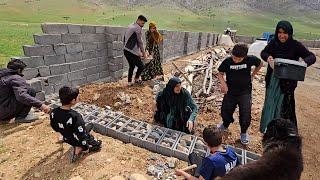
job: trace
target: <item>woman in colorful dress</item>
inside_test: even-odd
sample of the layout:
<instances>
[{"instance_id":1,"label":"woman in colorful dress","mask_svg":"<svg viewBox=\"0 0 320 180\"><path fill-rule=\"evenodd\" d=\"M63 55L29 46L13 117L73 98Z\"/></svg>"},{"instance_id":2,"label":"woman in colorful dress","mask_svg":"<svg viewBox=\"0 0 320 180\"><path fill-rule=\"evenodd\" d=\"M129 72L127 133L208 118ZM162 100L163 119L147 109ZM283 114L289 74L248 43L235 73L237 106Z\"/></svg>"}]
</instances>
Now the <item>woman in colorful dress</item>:
<instances>
[{"instance_id":1,"label":"woman in colorful dress","mask_svg":"<svg viewBox=\"0 0 320 180\"><path fill-rule=\"evenodd\" d=\"M159 46L160 42L164 40L162 36L157 29L156 24L156 23L152 21L149 25L149 29L146 33L146 50L149 54L149 55L153 57L152 60L145 65L145 68L142 73L141 77L143 81L147 81L155 78L159 76L163 79L163 71L160 57Z\"/></svg>"}]
</instances>

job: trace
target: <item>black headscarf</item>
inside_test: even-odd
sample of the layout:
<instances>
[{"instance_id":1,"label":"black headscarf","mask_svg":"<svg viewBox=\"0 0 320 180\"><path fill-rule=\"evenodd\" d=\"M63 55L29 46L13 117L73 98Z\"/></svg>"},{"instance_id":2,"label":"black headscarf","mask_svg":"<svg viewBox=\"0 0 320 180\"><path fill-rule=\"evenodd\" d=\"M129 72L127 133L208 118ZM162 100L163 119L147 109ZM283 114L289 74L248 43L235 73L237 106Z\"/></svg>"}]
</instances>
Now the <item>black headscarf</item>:
<instances>
[{"instance_id":1,"label":"black headscarf","mask_svg":"<svg viewBox=\"0 0 320 180\"><path fill-rule=\"evenodd\" d=\"M269 43L272 44L273 44L273 52L274 56L281 58L290 59L292 59L292 57L288 57L290 51L295 45L294 46L293 33L293 28L290 22L286 21L281 21L276 25L275 35L274 39ZM284 30L289 36L287 41L285 42L280 42L278 35L280 29Z\"/></svg>"},{"instance_id":2,"label":"black headscarf","mask_svg":"<svg viewBox=\"0 0 320 180\"><path fill-rule=\"evenodd\" d=\"M179 94L176 94L174 91L174 87L175 89L176 85L181 84L181 80L177 77L172 77L174 78L171 78L166 86L163 91L163 97L166 102L166 105L170 108L176 106L178 111L182 112L184 110L186 101L185 95L187 90L183 88L181 88L181 90Z\"/></svg>"}]
</instances>

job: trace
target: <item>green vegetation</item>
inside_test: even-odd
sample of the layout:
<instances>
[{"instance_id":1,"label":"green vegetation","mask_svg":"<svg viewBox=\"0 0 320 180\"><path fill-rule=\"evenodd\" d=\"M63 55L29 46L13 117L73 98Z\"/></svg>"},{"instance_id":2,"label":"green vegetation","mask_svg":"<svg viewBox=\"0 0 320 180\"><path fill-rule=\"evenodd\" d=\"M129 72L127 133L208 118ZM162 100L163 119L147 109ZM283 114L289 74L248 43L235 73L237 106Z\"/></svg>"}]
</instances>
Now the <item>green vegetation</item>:
<instances>
[{"instance_id":1,"label":"green vegetation","mask_svg":"<svg viewBox=\"0 0 320 180\"><path fill-rule=\"evenodd\" d=\"M33 34L41 32L40 24L44 22L60 22L90 24L99 24L118 25L125 26L134 21L138 14L145 14L149 19L157 22L160 29L195 31L222 32L227 27L238 30L238 34L259 36L266 31L273 31L275 24L282 18L290 20L293 24L296 38L313 39L320 39L320 23L316 20L320 17L305 16L293 17L288 18L264 12L257 12L253 13L247 12L231 12L221 9L217 10L209 8L202 13L195 13L186 9L175 7L155 6L157 7L144 6L140 6L134 9L123 6L115 6L99 5L77 0L57 0L53 1L47 0L2 0L0 3L0 66L8 61L9 57L22 55L22 45L27 44L33 44Z\"/></svg>"}]
</instances>

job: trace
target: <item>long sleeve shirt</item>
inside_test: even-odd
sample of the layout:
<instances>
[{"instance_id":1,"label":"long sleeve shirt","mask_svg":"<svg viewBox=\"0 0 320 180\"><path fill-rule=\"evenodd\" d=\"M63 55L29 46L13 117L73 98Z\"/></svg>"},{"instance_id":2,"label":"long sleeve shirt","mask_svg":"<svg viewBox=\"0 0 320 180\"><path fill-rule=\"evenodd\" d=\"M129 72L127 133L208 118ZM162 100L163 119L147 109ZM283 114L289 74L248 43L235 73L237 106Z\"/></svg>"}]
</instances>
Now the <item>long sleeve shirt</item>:
<instances>
[{"instance_id":1,"label":"long sleeve shirt","mask_svg":"<svg viewBox=\"0 0 320 180\"><path fill-rule=\"evenodd\" d=\"M145 52L143 45L142 36L142 28L136 23L129 25L124 37L124 50L128 51L133 54L139 56L143 53Z\"/></svg>"}]
</instances>

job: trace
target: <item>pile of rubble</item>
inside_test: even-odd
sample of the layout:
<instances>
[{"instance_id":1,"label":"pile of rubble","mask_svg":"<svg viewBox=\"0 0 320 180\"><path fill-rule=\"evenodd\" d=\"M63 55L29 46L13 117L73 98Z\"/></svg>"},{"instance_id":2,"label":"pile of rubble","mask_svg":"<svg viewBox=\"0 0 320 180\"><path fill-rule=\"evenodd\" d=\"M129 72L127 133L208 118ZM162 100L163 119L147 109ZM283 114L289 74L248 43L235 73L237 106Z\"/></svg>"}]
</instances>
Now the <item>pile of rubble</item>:
<instances>
[{"instance_id":1,"label":"pile of rubble","mask_svg":"<svg viewBox=\"0 0 320 180\"><path fill-rule=\"evenodd\" d=\"M207 50L204 54L198 57L194 60L190 60L190 63L182 70L177 67L174 63L171 63L175 66L178 73L174 73L182 79L182 86L188 90L192 95L199 107L206 110L212 111L214 107L222 106L221 105L223 99L223 95L220 90L220 84L217 78L218 68L221 63L230 53L230 49L226 49L223 47L218 47L211 49Z\"/></svg>"}]
</instances>

